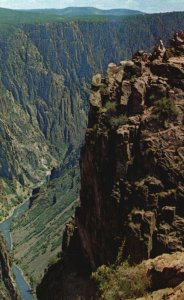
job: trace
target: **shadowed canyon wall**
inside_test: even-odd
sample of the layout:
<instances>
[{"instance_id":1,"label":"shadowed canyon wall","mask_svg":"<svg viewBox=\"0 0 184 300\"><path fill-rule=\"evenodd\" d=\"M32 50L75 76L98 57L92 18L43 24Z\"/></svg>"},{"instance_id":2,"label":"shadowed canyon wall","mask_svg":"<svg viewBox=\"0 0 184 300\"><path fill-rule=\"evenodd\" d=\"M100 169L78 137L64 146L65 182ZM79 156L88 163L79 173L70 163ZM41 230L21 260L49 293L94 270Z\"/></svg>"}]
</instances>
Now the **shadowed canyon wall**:
<instances>
[{"instance_id":1,"label":"shadowed canyon wall","mask_svg":"<svg viewBox=\"0 0 184 300\"><path fill-rule=\"evenodd\" d=\"M184 105L184 88L183 84L184 76L184 32L178 32L170 42L169 47L165 47L162 41L155 47L152 54L142 51L138 51L131 60L122 60L118 66L112 63L108 66L106 78L98 74L93 77L91 90L89 120L88 126L85 137L85 143L81 151L80 161L81 181L80 205L75 212L75 219L66 225L63 241L63 254L60 262L49 269L38 288L38 299L48 299L52 292L56 291L55 299L76 299L80 296L84 299L91 299L93 287L89 279L85 281L89 274L103 264L107 265L127 260L131 263L139 263L144 259L148 259L164 253L183 252L184 247L183 230L184 221L183 216L184 184L183 170L184 166L183 154L184 148L184 121L183 117ZM173 270L168 268L170 278ZM72 283L75 288L71 291Z\"/></svg>"},{"instance_id":2,"label":"shadowed canyon wall","mask_svg":"<svg viewBox=\"0 0 184 300\"><path fill-rule=\"evenodd\" d=\"M59 239L65 223L73 213L79 194L79 171L76 159L79 148L84 138L84 129L87 123L87 113L89 106L88 96L92 75L99 72L106 74L106 68L109 62L118 62L123 59L129 58L137 49L145 49L150 51L161 36L165 42L174 32L183 28L184 22L183 13L166 14L150 15L121 18L104 19L68 20L61 22L46 22L42 24L31 23L12 25L2 24L0 32L0 169L0 191L1 195L0 212L1 220L10 213L11 209L25 200L29 191L43 180L47 171L54 167L53 176L51 182L43 186L39 193L33 196L34 200L30 209L14 227L17 246L16 259L29 268L28 272L35 274L35 266L39 265L39 272L36 277L43 273L49 259L49 251L53 250L54 256L60 248ZM46 223L50 224L48 244L44 238L47 234ZM67 214L63 216L60 209L66 209ZM53 238L53 231L57 229L57 236ZM39 255L43 255L44 260L38 260ZM25 232L21 237L16 231ZM28 258L25 249L30 249ZM109 189L113 183L109 180ZM21 224L26 226L20 230ZM42 208L46 208L47 214ZM29 230L25 230L27 225ZM74 207L70 204L74 203Z\"/></svg>"}]
</instances>

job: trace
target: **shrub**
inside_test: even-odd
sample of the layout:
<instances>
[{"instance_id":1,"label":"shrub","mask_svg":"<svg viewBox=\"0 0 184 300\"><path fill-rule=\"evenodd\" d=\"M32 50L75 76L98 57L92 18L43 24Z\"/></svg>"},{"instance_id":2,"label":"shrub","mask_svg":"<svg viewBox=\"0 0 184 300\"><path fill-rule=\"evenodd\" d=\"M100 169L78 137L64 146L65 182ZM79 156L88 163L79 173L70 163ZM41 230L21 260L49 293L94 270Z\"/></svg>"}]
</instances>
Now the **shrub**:
<instances>
[{"instance_id":1,"label":"shrub","mask_svg":"<svg viewBox=\"0 0 184 300\"><path fill-rule=\"evenodd\" d=\"M117 103L113 102L108 101L104 106L104 107L108 113L109 112L115 113L116 111L116 104Z\"/></svg>"},{"instance_id":2,"label":"shrub","mask_svg":"<svg viewBox=\"0 0 184 300\"><path fill-rule=\"evenodd\" d=\"M100 90L101 94L104 95L108 95L109 94L108 87L106 84L102 84L104 85L101 85Z\"/></svg>"},{"instance_id":3,"label":"shrub","mask_svg":"<svg viewBox=\"0 0 184 300\"><path fill-rule=\"evenodd\" d=\"M164 98L157 101L156 106L154 110L154 114L155 113L161 117L161 118L173 120L174 119L177 117L178 113L175 103L170 99L166 98Z\"/></svg>"},{"instance_id":4,"label":"shrub","mask_svg":"<svg viewBox=\"0 0 184 300\"><path fill-rule=\"evenodd\" d=\"M110 120L110 124L111 126L116 128L117 127L124 125L128 122L128 120L127 116L122 114L122 115L112 117Z\"/></svg>"},{"instance_id":5,"label":"shrub","mask_svg":"<svg viewBox=\"0 0 184 300\"><path fill-rule=\"evenodd\" d=\"M57 263L59 259L58 258L57 256L53 256L49 258L48 267L48 268L53 265Z\"/></svg>"},{"instance_id":6,"label":"shrub","mask_svg":"<svg viewBox=\"0 0 184 300\"><path fill-rule=\"evenodd\" d=\"M143 266L140 265L136 266L129 266L127 262L126 262L116 268L112 267L103 266L99 267L97 271L92 275L93 279L97 282L99 290L99 299L110 300L117 300L122 299L120 300L134 299L143 296L148 290L150 286L150 280Z\"/></svg>"}]
</instances>

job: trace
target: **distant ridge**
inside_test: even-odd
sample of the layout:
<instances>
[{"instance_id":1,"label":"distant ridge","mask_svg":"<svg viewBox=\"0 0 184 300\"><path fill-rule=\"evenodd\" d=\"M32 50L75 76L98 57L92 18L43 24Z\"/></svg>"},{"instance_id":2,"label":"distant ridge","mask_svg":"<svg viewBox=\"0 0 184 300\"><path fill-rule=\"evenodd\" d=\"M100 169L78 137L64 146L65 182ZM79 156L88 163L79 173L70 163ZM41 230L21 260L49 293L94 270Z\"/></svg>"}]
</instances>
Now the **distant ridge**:
<instances>
[{"instance_id":1,"label":"distant ridge","mask_svg":"<svg viewBox=\"0 0 184 300\"><path fill-rule=\"evenodd\" d=\"M86 20L93 19L93 21L102 20L113 17L114 18L120 18L126 16L139 16L144 15L144 13L137 11L124 9L120 9L102 10L96 8L90 7L70 7L62 9L42 9L20 10L16 10L4 8L0 7L0 24L5 26L9 25L22 24L31 24L50 22L64 21L69 18L78 18L76 19L86 18ZM4 30L1 25L0 31Z\"/></svg>"},{"instance_id":2,"label":"distant ridge","mask_svg":"<svg viewBox=\"0 0 184 300\"><path fill-rule=\"evenodd\" d=\"M122 16L137 15L144 14L143 12L135 10L125 9L114 9L104 10L98 9L94 7L66 7L68 8L60 9L34 9L30 11L36 12L49 14L53 14L63 16L91 16L93 15L106 16L110 15L115 16Z\"/></svg>"}]
</instances>

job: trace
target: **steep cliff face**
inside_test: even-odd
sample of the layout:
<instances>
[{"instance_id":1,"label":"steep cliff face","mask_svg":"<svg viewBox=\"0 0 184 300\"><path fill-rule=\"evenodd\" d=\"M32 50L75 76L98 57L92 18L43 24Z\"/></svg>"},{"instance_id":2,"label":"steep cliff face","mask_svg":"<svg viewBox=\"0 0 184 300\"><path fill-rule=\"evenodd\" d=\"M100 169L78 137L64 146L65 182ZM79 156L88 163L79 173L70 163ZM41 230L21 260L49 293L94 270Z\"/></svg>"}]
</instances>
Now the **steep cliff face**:
<instances>
[{"instance_id":1,"label":"steep cliff face","mask_svg":"<svg viewBox=\"0 0 184 300\"><path fill-rule=\"evenodd\" d=\"M131 61L122 61L119 66L110 63L105 80L98 75L93 78L89 124L86 135L85 144L81 154L81 206L76 213L76 221L82 245L93 270L100 264L115 262L117 255L132 262L137 262L162 253L168 253L183 249L184 242L183 237L183 202L184 180L183 175L184 161L183 152L184 130L183 126L184 88L183 84L184 76L184 33L178 33L171 42L171 46L166 49L161 41L159 46L155 48L152 55L142 52L136 53Z\"/></svg>"},{"instance_id":2,"label":"steep cliff face","mask_svg":"<svg viewBox=\"0 0 184 300\"><path fill-rule=\"evenodd\" d=\"M13 26L14 20L7 16L11 26L5 22L1 15L0 22L1 26L0 35L0 141L0 192L1 196L0 207L0 221L11 212L11 208L23 202L27 196L27 190L38 184L45 176L46 171L56 165L61 165L61 169L65 169L66 157L69 152L68 148L78 149L83 137L84 128L87 122L86 113L88 109L88 92L92 75L98 71L104 72L107 64L113 59L117 62L121 59L128 57L139 48L145 48L150 50L161 35L167 40L171 32L183 27L184 23L183 13L164 14L151 16L140 16L128 18L102 18L68 19L58 22L58 18L47 21L32 18L25 14L23 20L18 17L24 12L19 12L19 16L13 17L20 23ZM60 177L40 190L30 210L15 224L16 258L21 260L23 266L32 273L43 272L49 258L49 250L53 256L60 247L60 234L66 221L73 212L71 203L78 198L78 190L79 178L78 165L73 165L68 154L67 172L58 172ZM64 216L59 208L65 205L69 207ZM53 205L54 191L56 189L57 205ZM50 222L49 233L44 229L44 225ZM62 219L58 217L54 220L58 209ZM29 246L24 248L21 239ZM66 183L66 189L62 183L62 181ZM54 237L55 227L57 232ZM29 242L33 245L30 249ZM61 197L65 194L65 200ZM43 230L44 235L39 234ZM45 241L49 238L49 244ZM15 197L16 193L20 196Z\"/></svg>"},{"instance_id":3,"label":"steep cliff face","mask_svg":"<svg viewBox=\"0 0 184 300\"><path fill-rule=\"evenodd\" d=\"M12 260L10 254L7 249L3 238L0 234L0 299L5 300L19 300L20 298L18 294L13 276L11 268L12 268Z\"/></svg>"},{"instance_id":4,"label":"steep cliff face","mask_svg":"<svg viewBox=\"0 0 184 300\"><path fill-rule=\"evenodd\" d=\"M0 139L2 146L0 150L0 168L1 208L0 219L6 216L12 207L24 200L20 198L13 199L15 194L26 196L23 188L43 178L47 169L57 164L56 159L61 160L68 146L72 144L77 148L83 139L83 129L86 125L86 112L88 108L87 95L92 74L98 71L103 72L109 61L113 59L117 62L122 58L126 58L138 49L143 48L150 50L160 35L167 39L170 32L183 27L183 13L178 13L148 16L137 16L129 18L107 19L102 18L79 20L81 19L58 21L57 17L47 22L40 19L41 15L33 22L32 14L27 14L18 24L16 12L11 18L8 14L9 25L1 17L0 46L0 69L1 73L0 80Z\"/></svg>"},{"instance_id":5,"label":"steep cliff face","mask_svg":"<svg viewBox=\"0 0 184 300\"><path fill-rule=\"evenodd\" d=\"M93 77L91 90L89 122L84 145L82 149L80 161L81 179L80 207L76 209L75 220L68 224L65 231L63 242L63 257L60 263L52 267L45 276L37 291L39 299L48 299L52 292L52 284L55 273L57 278L54 287L56 294L55 299L77 299L77 295L83 297L82 299L91 299L90 288L87 295L81 289L82 284L79 280L80 276L85 276L100 265L128 259L130 263L138 263L144 259L148 259L163 253L170 253L183 250L184 242L183 236L184 220L183 216L184 182L183 172L184 166L184 122L183 118L184 104L184 32L178 32L166 48L161 40L151 55L141 50L135 54L132 60L124 60L118 65L113 63L109 64L106 77L97 74ZM78 288L73 295L70 287L72 282L78 283Z\"/></svg>"},{"instance_id":6,"label":"steep cliff face","mask_svg":"<svg viewBox=\"0 0 184 300\"><path fill-rule=\"evenodd\" d=\"M26 113L22 106L17 102L11 93L3 88L4 94L1 89L0 104L1 109L0 114L0 145L1 143L0 152L0 192L1 196L0 207L0 221L10 213L13 206L17 205L27 198L27 195L31 185L36 184L44 178L47 171L51 166L56 164L56 160L51 153L49 145L45 138L43 133L39 129L38 123L34 117L32 120L28 113Z\"/></svg>"}]
</instances>

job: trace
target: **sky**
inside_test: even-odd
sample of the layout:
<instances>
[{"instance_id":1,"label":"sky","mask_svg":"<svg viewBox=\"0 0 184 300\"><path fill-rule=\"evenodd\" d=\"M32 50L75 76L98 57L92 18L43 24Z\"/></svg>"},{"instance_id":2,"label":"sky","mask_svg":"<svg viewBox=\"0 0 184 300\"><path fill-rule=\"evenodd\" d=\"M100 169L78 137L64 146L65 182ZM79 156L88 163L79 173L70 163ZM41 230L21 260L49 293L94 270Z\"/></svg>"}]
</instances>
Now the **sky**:
<instances>
[{"instance_id":1,"label":"sky","mask_svg":"<svg viewBox=\"0 0 184 300\"><path fill-rule=\"evenodd\" d=\"M139 10L150 13L156 12L177 11L184 11L184 0L0 0L0 7L10 8L15 9L23 9L46 8L62 8L70 6L91 6L103 9L116 8L125 8Z\"/></svg>"}]
</instances>

